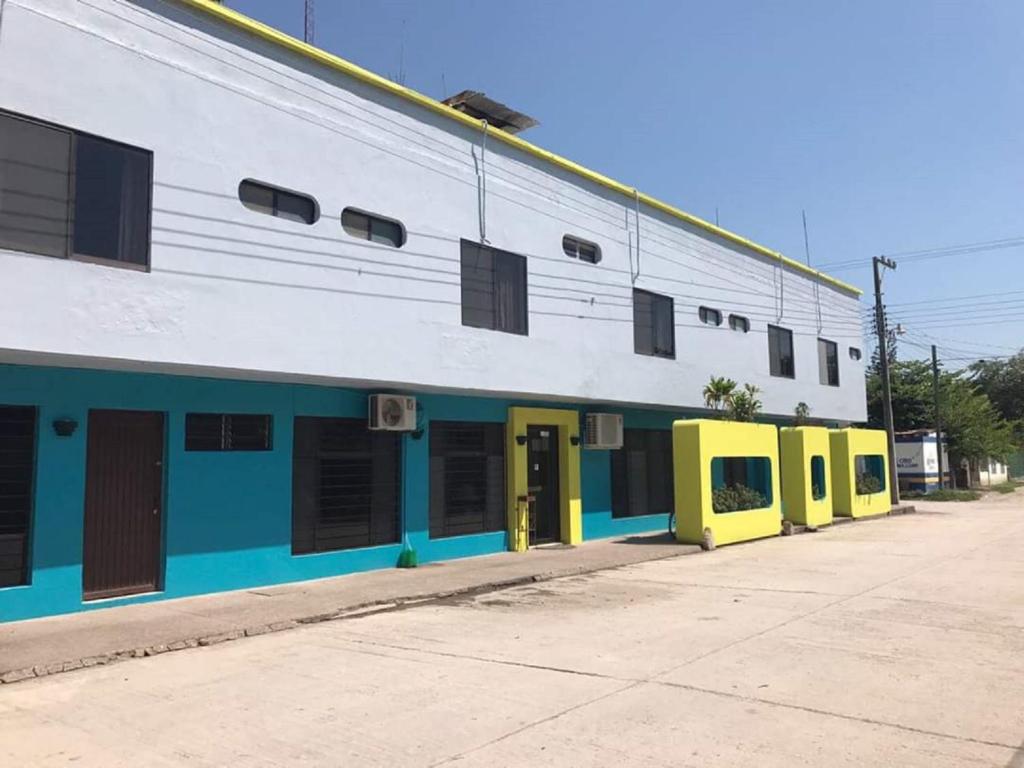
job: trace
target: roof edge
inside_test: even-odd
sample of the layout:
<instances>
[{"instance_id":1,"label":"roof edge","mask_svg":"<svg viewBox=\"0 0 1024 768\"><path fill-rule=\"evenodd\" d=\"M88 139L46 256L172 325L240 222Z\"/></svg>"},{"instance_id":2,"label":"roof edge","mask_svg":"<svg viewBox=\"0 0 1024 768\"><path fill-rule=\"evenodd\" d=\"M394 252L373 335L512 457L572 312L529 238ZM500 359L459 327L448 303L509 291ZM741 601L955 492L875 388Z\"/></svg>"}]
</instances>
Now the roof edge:
<instances>
[{"instance_id":1,"label":"roof edge","mask_svg":"<svg viewBox=\"0 0 1024 768\"><path fill-rule=\"evenodd\" d=\"M432 98L380 76L349 61L298 39L212 0L177 0L182 4L200 10L229 24L349 76L481 131L483 123ZM503 131L490 131L487 137L498 140L568 171L662 212L707 231L714 235L778 261L792 269L811 276L825 283L858 296L863 294L862 290L737 234L570 160Z\"/></svg>"}]
</instances>

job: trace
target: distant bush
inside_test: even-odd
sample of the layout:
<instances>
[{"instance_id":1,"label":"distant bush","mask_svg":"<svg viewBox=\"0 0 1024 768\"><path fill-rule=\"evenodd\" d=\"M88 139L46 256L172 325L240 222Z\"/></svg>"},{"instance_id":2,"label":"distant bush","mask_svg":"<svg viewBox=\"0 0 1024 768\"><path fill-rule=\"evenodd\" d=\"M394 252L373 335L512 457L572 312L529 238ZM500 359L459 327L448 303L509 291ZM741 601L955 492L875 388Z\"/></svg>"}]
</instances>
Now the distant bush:
<instances>
[{"instance_id":1,"label":"distant bush","mask_svg":"<svg viewBox=\"0 0 1024 768\"><path fill-rule=\"evenodd\" d=\"M1014 493L1017 487L1019 487L1018 484L1011 481L1012 482L1006 482L992 486L984 490L996 492L1002 494Z\"/></svg>"},{"instance_id":2,"label":"distant bush","mask_svg":"<svg viewBox=\"0 0 1024 768\"><path fill-rule=\"evenodd\" d=\"M881 480L875 475L868 473L862 473L857 475L856 482L856 493L859 495L868 495L880 492L883 488Z\"/></svg>"},{"instance_id":3,"label":"distant bush","mask_svg":"<svg viewBox=\"0 0 1024 768\"><path fill-rule=\"evenodd\" d=\"M924 501L957 502L975 501L981 498L981 494L976 491L968 490L943 489L920 495L914 498L919 498Z\"/></svg>"},{"instance_id":4,"label":"distant bush","mask_svg":"<svg viewBox=\"0 0 1024 768\"><path fill-rule=\"evenodd\" d=\"M766 497L756 490L739 484L714 489L712 496L714 513L722 513L762 508L768 506L768 501Z\"/></svg>"}]
</instances>

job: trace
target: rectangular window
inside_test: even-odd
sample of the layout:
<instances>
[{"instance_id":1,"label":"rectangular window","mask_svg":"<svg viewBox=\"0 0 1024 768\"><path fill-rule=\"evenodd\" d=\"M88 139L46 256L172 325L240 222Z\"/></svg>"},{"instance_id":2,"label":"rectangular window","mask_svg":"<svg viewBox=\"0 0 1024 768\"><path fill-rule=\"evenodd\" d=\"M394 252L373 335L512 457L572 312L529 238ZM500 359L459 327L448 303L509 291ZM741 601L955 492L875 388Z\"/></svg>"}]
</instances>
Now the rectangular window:
<instances>
[{"instance_id":1,"label":"rectangular window","mask_svg":"<svg viewBox=\"0 0 1024 768\"><path fill-rule=\"evenodd\" d=\"M855 455L855 489L857 495L869 495L882 492L886 489L886 480L884 466L884 459L882 455Z\"/></svg>"},{"instance_id":2,"label":"rectangular window","mask_svg":"<svg viewBox=\"0 0 1024 768\"><path fill-rule=\"evenodd\" d=\"M187 413L186 417L185 430L185 451L269 451L272 446L272 419L271 415L241 414Z\"/></svg>"},{"instance_id":3,"label":"rectangular window","mask_svg":"<svg viewBox=\"0 0 1024 768\"><path fill-rule=\"evenodd\" d=\"M623 449L611 451L612 502L612 516L616 518L670 513L673 509L674 489L672 454L672 435L670 430L625 429Z\"/></svg>"},{"instance_id":4,"label":"rectangular window","mask_svg":"<svg viewBox=\"0 0 1024 768\"><path fill-rule=\"evenodd\" d=\"M319 219L319 206L311 196L245 178L239 185L238 191L239 199L246 208L261 213L294 222L312 225Z\"/></svg>"},{"instance_id":5,"label":"rectangular window","mask_svg":"<svg viewBox=\"0 0 1024 768\"><path fill-rule=\"evenodd\" d=\"M29 580L29 543L32 514L35 459L36 409L32 407L12 406L0 406L0 588L27 584Z\"/></svg>"},{"instance_id":6,"label":"rectangular window","mask_svg":"<svg viewBox=\"0 0 1024 768\"><path fill-rule=\"evenodd\" d=\"M634 353L669 358L675 358L674 333L674 305L673 298L634 288L633 293L634 334Z\"/></svg>"},{"instance_id":7,"label":"rectangular window","mask_svg":"<svg viewBox=\"0 0 1024 768\"><path fill-rule=\"evenodd\" d=\"M73 257L145 267L149 265L149 250L153 153L108 140L0 113L0 247L55 257Z\"/></svg>"},{"instance_id":8,"label":"rectangular window","mask_svg":"<svg viewBox=\"0 0 1024 768\"><path fill-rule=\"evenodd\" d=\"M811 456L810 465L810 476L812 488L812 500L820 500L825 498L827 494L827 482L824 457L819 455Z\"/></svg>"},{"instance_id":9,"label":"rectangular window","mask_svg":"<svg viewBox=\"0 0 1024 768\"><path fill-rule=\"evenodd\" d=\"M772 484L772 465L769 457L714 457L711 462L712 495L713 511L717 514L770 507L773 499Z\"/></svg>"},{"instance_id":10,"label":"rectangular window","mask_svg":"<svg viewBox=\"0 0 1024 768\"><path fill-rule=\"evenodd\" d=\"M523 335L528 334L527 259L521 255L462 240L461 245L461 300L463 325Z\"/></svg>"},{"instance_id":11,"label":"rectangular window","mask_svg":"<svg viewBox=\"0 0 1024 768\"><path fill-rule=\"evenodd\" d=\"M341 221L344 231L355 238L384 244L399 248L405 244L405 229L400 222L371 214L351 208L347 208L342 211Z\"/></svg>"},{"instance_id":12,"label":"rectangular window","mask_svg":"<svg viewBox=\"0 0 1024 768\"><path fill-rule=\"evenodd\" d=\"M747 317L734 314L729 314L729 326L731 330L744 333L748 333L750 329L750 323Z\"/></svg>"},{"instance_id":13,"label":"rectangular window","mask_svg":"<svg viewBox=\"0 0 1024 768\"><path fill-rule=\"evenodd\" d=\"M435 422L430 423L430 537L437 538L506 530L505 425L501 423Z\"/></svg>"},{"instance_id":14,"label":"rectangular window","mask_svg":"<svg viewBox=\"0 0 1024 768\"><path fill-rule=\"evenodd\" d=\"M292 553L297 554L316 553L395 543L399 541L401 466L400 438L396 432L368 430L366 419L305 417L296 417L294 424Z\"/></svg>"},{"instance_id":15,"label":"rectangular window","mask_svg":"<svg viewBox=\"0 0 1024 768\"><path fill-rule=\"evenodd\" d=\"M773 325L768 325L768 333L770 364L770 375L780 377L795 378L795 367L792 331Z\"/></svg>"},{"instance_id":16,"label":"rectangular window","mask_svg":"<svg viewBox=\"0 0 1024 768\"><path fill-rule=\"evenodd\" d=\"M839 386L839 380L838 348L836 343L823 339L818 338L819 375L820 383L825 385L834 386Z\"/></svg>"}]
</instances>

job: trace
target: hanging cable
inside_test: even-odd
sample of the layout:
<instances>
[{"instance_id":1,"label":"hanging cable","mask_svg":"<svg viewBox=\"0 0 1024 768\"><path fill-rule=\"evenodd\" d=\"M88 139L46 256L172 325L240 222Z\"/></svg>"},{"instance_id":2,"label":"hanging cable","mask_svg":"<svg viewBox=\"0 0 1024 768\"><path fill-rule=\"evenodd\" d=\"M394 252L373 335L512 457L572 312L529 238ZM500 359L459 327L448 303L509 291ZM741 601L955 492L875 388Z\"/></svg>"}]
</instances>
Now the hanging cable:
<instances>
[{"instance_id":1,"label":"hanging cable","mask_svg":"<svg viewBox=\"0 0 1024 768\"><path fill-rule=\"evenodd\" d=\"M478 200L479 220L480 240L481 244L487 244L488 242L486 235L486 146L488 130L488 122L485 118L482 122L482 130L481 153L479 168L478 191Z\"/></svg>"},{"instance_id":2,"label":"hanging cable","mask_svg":"<svg viewBox=\"0 0 1024 768\"><path fill-rule=\"evenodd\" d=\"M641 269L640 232L640 199L638 190L634 188L635 211L636 229L636 247L637 251L636 268L636 272L632 279L634 284L636 280L640 275Z\"/></svg>"}]
</instances>

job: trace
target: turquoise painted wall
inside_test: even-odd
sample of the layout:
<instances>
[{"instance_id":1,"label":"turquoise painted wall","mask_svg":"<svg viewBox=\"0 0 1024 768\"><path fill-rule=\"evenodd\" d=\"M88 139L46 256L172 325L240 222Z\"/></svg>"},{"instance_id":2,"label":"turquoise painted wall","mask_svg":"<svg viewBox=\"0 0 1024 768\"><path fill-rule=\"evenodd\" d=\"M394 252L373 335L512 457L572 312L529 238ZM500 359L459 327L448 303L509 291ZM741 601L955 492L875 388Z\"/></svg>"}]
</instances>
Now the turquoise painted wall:
<instances>
[{"instance_id":1,"label":"turquoise painted wall","mask_svg":"<svg viewBox=\"0 0 1024 768\"><path fill-rule=\"evenodd\" d=\"M291 455L293 419L295 415L364 417L367 392L326 387L72 369L0 365L0 404L34 405L39 408L35 502L31 549L31 584L0 589L0 621L5 621L330 576L371 569L395 567L401 544L296 556L291 555ZM81 600L81 564L87 420L90 408L152 409L166 414L163 590L159 593L86 603ZM508 534L501 532L433 540L429 536L429 420L505 421L509 405L544 405L500 399L418 394L424 433L421 439L403 436L403 526L422 563L506 551ZM266 452L184 452L184 419L188 411L270 413L273 417L273 449ZM589 539L665 529L665 515L617 519L611 517L610 454L606 451L582 451L583 537ZM624 411L626 427L669 428L675 415L662 412ZM50 425L58 417L74 417L80 426L72 437L57 438Z\"/></svg>"}]
</instances>

